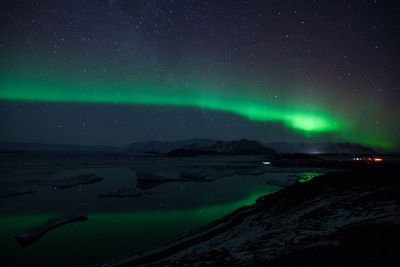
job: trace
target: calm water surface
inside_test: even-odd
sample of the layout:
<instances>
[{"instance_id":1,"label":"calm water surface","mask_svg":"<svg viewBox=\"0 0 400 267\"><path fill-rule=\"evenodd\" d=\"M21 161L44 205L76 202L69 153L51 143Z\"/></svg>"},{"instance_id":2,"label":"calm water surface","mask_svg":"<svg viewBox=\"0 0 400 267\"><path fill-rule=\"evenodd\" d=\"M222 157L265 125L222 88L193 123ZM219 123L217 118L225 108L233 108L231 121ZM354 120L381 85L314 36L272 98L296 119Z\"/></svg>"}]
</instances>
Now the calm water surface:
<instances>
[{"instance_id":1,"label":"calm water surface","mask_svg":"<svg viewBox=\"0 0 400 267\"><path fill-rule=\"evenodd\" d=\"M239 169L251 167L262 167L259 158L232 159L231 158L207 160L203 158L182 160L158 159L110 164L104 160L97 160L98 164L90 164L90 160L76 162L63 160L68 164L33 164L18 164L2 168L3 175L0 181L0 187L23 187L36 189L37 193L0 200L0 251L0 266L78 266L96 263L133 251L138 251L156 246L215 220L245 205L254 204L257 197L278 191L281 187L266 184L266 178L286 179L291 173L270 173L262 175L234 175L230 177L220 178L213 182L174 182L161 184L150 189L150 194L135 198L98 198L96 194L121 188L136 187L136 170L150 171L176 178L183 169L196 169L212 170L219 169L232 174ZM30 246L20 248L15 238L15 233L44 222L53 217L81 211L88 213L88 221L68 224L52 230ZM61 189L36 185L39 180L80 174L93 173L103 177L103 181L93 184L78 186L66 189Z\"/></svg>"}]
</instances>

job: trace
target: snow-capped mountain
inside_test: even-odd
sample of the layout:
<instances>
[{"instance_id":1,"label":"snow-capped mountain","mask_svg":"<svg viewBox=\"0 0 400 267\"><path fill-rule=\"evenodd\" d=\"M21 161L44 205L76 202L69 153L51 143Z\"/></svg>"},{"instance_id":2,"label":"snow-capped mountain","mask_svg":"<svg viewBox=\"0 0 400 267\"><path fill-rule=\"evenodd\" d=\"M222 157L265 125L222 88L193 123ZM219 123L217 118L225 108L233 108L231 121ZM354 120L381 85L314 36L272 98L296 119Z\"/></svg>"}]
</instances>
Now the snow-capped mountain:
<instances>
[{"instance_id":1,"label":"snow-capped mountain","mask_svg":"<svg viewBox=\"0 0 400 267\"><path fill-rule=\"evenodd\" d=\"M267 147L257 141L244 139L231 141L222 141L207 139L191 139L191 140L168 142L150 141L152 142L137 142L126 147L129 152L136 153L152 153L176 155L205 154L273 154L274 150Z\"/></svg>"}]
</instances>

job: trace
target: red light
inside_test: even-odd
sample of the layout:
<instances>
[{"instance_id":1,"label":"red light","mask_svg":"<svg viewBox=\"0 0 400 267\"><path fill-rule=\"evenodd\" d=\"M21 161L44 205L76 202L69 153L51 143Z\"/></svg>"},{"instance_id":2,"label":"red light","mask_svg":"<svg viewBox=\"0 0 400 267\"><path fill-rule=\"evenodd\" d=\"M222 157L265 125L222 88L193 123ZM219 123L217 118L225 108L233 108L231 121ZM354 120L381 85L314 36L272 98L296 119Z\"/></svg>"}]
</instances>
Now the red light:
<instances>
[{"instance_id":1,"label":"red light","mask_svg":"<svg viewBox=\"0 0 400 267\"><path fill-rule=\"evenodd\" d=\"M379 157L373 157L375 158L368 157L364 157L366 158L362 158L365 162L369 164L373 162L377 163L378 162L382 162L384 161L383 158Z\"/></svg>"}]
</instances>

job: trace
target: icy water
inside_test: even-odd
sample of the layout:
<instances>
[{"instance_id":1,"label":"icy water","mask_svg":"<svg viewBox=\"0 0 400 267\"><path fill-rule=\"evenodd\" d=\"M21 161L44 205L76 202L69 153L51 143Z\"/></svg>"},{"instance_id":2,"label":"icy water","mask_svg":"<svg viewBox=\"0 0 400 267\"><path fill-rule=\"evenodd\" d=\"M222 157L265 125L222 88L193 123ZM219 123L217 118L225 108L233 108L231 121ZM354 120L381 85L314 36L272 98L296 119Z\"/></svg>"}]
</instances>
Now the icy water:
<instances>
[{"instance_id":1,"label":"icy water","mask_svg":"<svg viewBox=\"0 0 400 267\"><path fill-rule=\"evenodd\" d=\"M200 157L184 159L158 158L131 158L57 155L59 156L2 155L0 188L33 188L37 193L0 199L0 266L81 266L98 263L123 254L155 247L159 245L224 216L242 206L254 204L258 197L275 192L282 187L265 183L267 179L286 180L294 173L287 172L275 173L266 173L262 175L236 175L237 171L267 168L261 164L262 157ZM229 172L233 176L220 178L212 182L171 182L158 185L148 190L149 194L132 198L98 198L97 194L121 188L136 188L136 170L149 171L170 177L178 177L181 170L195 170L193 169ZM20 247L15 238L16 233L45 222L50 218L83 211L88 214L88 221L67 224L48 232L36 242L26 247ZM48 179L89 173L97 174L103 178L101 182L62 189L38 185L39 182Z\"/></svg>"}]
</instances>

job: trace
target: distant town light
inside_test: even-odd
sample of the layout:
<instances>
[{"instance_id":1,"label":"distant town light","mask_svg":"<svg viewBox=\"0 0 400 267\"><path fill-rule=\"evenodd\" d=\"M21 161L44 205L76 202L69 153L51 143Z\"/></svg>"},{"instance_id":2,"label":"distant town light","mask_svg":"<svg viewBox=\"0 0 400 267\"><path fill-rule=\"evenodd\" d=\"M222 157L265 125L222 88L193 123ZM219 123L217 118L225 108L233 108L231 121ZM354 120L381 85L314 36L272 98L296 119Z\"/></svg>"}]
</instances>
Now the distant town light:
<instances>
[{"instance_id":1,"label":"distant town light","mask_svg":"<svg viewBox=\"0 0 400 267\"><path fill-rule=\"evenodd\" d=\"M384 161L382 157L361 157L363 158L359 157L355 157L351 159L354 161L358 161L362 160L368 163L369 164L373 162L382 162Z\"/></svg>"}]
</instances>

